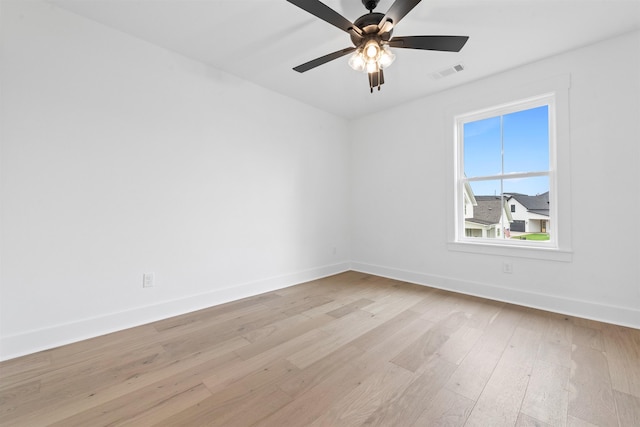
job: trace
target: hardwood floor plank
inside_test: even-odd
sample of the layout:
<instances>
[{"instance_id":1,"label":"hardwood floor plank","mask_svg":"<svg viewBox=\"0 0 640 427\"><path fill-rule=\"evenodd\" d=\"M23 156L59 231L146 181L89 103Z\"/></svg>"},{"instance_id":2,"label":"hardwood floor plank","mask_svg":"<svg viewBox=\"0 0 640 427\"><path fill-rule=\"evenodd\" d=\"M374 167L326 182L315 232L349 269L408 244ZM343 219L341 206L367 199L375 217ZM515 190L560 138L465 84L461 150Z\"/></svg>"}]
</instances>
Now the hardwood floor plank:
<instances>
[{"instance_id":1,"label":"hardwood floor plank","mask_svg":"<svg viewBox=\"0 0 640 427\"><path fill-rule=\"evenodd\" d=\"M368 305L369 305L375 302L367 298L361 298L353 302L331 311L326 314L336 318L342 317Z\"/></svg>"},{"instance_id":2,"label":"hardwood floor plank","mask_svg":"<svg viewBox=\"0 0 640 427\"><path fill-rule=\"evenodd\" d=\"M604 348L603 340L601 330L585 327L586 326L575 325L573 328L573 344L581 346L585 346L594 349L602 351Z\"/></svg>"},{"instance_id":3,"label":"hardwood floor plank","mask_svg":"<svg viewBox=\"0 0 640 427\"><path fill-rule=\"evenodd\" d=\"M567 418L567 426L570 427L600 427L596 425L583 420L573 416L569 415Z\"/></svg>"},{"instance_id":4,"label":"hardwood floor plank","mask_svg":"<svg viewBox=\"0 0 640 427\"><path fill-rule=\"evenodd\" d=\"M253 334L253 341L250 345L237 349L235 353L245 360L246 360L292 340L313 330L321 327L334 320L334 318L327 315L318 316L313 318L309 318L300 315L296 315L291 318L295 320L294 324L287 322L285 326L272 324L258 330L254 331L261 335L261 339L257 339L255 334ZM269 332L266 336L265 328Z\"/></svg>"},{"instance_id":5,"label":"hardwood floor plank","mask_svg":"<svg viewBox=\"0 0 640 427\"><path fill-rule=\"evenodd\" d=\"M99 405L57 422L49 424L54 427L121 425L132 420L141 420L151 412L156 412L159 406L165 406L165 414L174 414L195 405L212 395L200 382L186 388L182 381L173 380L141 389L101 405Z\"/></svg>"},{"instance_id":6,"label":"hardwood floor plank","mask_svg":"<svg viewBox=\"0 0 640 427\"><path fill-rule=\"evenodd\" d=\"M245 313L250 313L267 301L281 299L281 296L275 293L269 293L246 298L185 314L156 322L153 325L158 332L165 332L171 329L178 328L184 328L195 323L203 323L212 324L215 322L227 320L240 316Z\"/></svg>"},{"instance_id":7,"label":"hardwood floor plank","mask_svg":"<svg viewBox=\"0 0 640 427\"><path fill-rule=\"evenodd\" d=\"M56 348L48 351L51 355L52 363L55 367L69 366L80 361L85 361L93 357L100 357L106 353L113 352L118 353L122 345L127 345L131 347L132 342L137 342L136 346L146 346L155 343L158 333L153 324L147 324L120 331L99 336L72 344Z\"/></svg>"},{"instance_id":8,"label":"hardwood floor plank","mask_svg":"<svg viewBox=\"0 0 640 427\"><path fill-rule=\"evenodd\" d=\"M568 414L577 418L599 426L618 426L615 404L611 387L609 371L605 355L600 351L587 346L575 346L572 355L573 365L570 378L569 391L569 401Z\"/></svg>"},{"instance_id":9,"label":"hardwood floor plank","mask_svg":"<svg viewBox=\"0 0 640 427\"><path fill-rule=\"evenodd\" d=\"M238 357L239 360L233 366L213 372L203 378L203 382L212 392L216 392L227 387L231 384L256 371L264 368L275 360L283 357L283 355L290 354L308 346L327 336L326 333L318 329L314 329L302 335L296 337L282 344L260 353L255 356L245 360Z\"/></svg>"},{"instance_id":10,"label":"hardwood floor plank","mask_svg":"<svg viewBox=\"0 0 640 427\"><path fill-rule=\"evenodd\" d=\"M450 294L445 291L434 289L426 288L426 290L409 309L412 311L422 314L432 310L439 304L443 302Z\"/></svg>"},{"instance_id":11,"label":"hardwood floor plank","mask_svg":"<svg viewBox=\"0 0 640 427\"><path fill-rule=\"evenodd\" d=\"M413 294L406 294L398 295L394 294L392 289L389 294L383 296L376 299L374 303L362 308L361 310L374 315L378 320L386 321L396 316L402 312L415 306L416 302L420 300L420 297Z\"/></svg>"},{"instance_id":12,"label":"hardwood floor plank","mask_svg":"<svg viewBox=\"0 0 640 427\"><path fill-rule=\"evenodd\" d=\"M49 425L124 396L168 378L175 380L176 376L194 369L200 372L195 375L200 378L207 372L214 368L232 360L237 357L228 349L234 347L229 347L221 351L219 348L178 361L166 360L158 366L143 373L132 372L120 382L104 384L99 382L89 381L81 375L76 375L82 384L87 384L80 389L79 383L73 383L52 387L36 401L28 402L20 407L20 411L14 409L0 418L1 425Z\"/></svg>"},{"instance_id":13,"label":"hardwood floor plank","mask_svg":"<svg viewBox=\"0 0 640 427\"><path fill-rule=\"evenodd\" d=\"M391 361L415 373L424 363L424 362L435 354L439 357L443 357L451 361L457 365L464 357L473 343L480 335L480 331L475 330L465 329L466 334L459 334L460 329L468 322L469 315L463 312L455 311L449 314L427 330L422 336L411 344L395 357ZM453 335L454 341L450 341Z\"/></svg>"},{"instance_id":14,"label":"hardwood floor plank","mask_svg":"<svg viewBox=\"0 0 640 427\"><path fill-rule=\"evenodd\" d=\"M327 337L317 341L286 358L300 368L303 369L347 344L382 323L380 319L359 310L334 321L318 329L330 334Z\"/></svg>"},{"instance_id":15,"label":"hardwood floor plank","mask_svg":"<svg viewBox=\"0 0 640 427\"><path fill-rule=\"evenodd\" d=\"M395 357L391 361L391 362L412 372L416 372L421 366L433 356L449 338L443 330L435 325L425 332L416 340Z\"/></svg>"},{"instance_id":16,"label":"hardwood floor plank","mask_svg":"<svg viewBox=\"0 0 640 427\"><path fill-rule=\"evenodd\" d=\"M640 426L640 398L614 390L614 399L615 399L618 416L620 426Z\"/></svg>"},{"instance_id":17,"label":"hardwood floor plank","mask_svg":"<svg viewBox=\"0 0 640 427\"><path fill-rule=\"evenodd\" d=\"M24 381L31 382L30 379L51 369L51 351L45 351L2 362L0 365L0 390L12 387Z\"/></svg>"},{"instance_id":18,"label":"hardwood floor plank","mask_svg":"<svg viewBox=\"0 0 640 427\"><path fill-rule=\"evenodd\" d=\"M640 330L610 325L603 325L603 331L607 360L611 377L612 387L617 390L634 396L640 399Z\"/></svg>"},{"instance_id":19,"label":"hardwood floor plank","mask_svg":"<svg viewBox=\"0 0 640 427\"><path fill-rule=\"evenodd\" d=\"M0 425L5 426L95 426L110 425L307 427L475 425L488 426L640 426L640 330L472 297L358 272L348 272L317 280L0 363Z\"/></svg>"},{"instance_id":20,"label":"hardwood floor plank","mask_svg":"<svg viewBox=\"0 0 640 427\"><path fill-rule=\"evenodd\" d=\"M353 360L363 355L364 351L352 345L348 345L340 348L332 353L310 365L304 369L300 369L279 384L280 388L289 395L295 398L311 388L322 382L328 377L334 374L335 371L350 363Z\"/></svg>"},{"instance_id":21,"label":"hardwood floor plank","mask_svg":"<svg viewBox=\"0 0 640 427\"><path fill-rule=\"evenodd\" d=\"M482 330L486 329L495 319L506 304L502 302L487 300L481 300L482 302L477 306L475 311L472 313L468 323L469 326Z\"/></svg>"},{"instance_id":22,"label":"hardwood floor plank","mask_svg":"<svg viewBox=\"0 0 640 427\"><path fill-rule=\"evenodd\" d=\"M494 371L477 401L475 406L467 421L466 426L512 426L516 423L529 381L538 347L543 334L519 327L515 331Z\"/></svg>"},{"instance_id":23,"label":"hardwood floor plank","mask_svg":"<svg viewBox=\"0 0 640 427\"><path fill-rule=\"evenodd\" d=\"M545 423L530 416L522 413L520 413L516 422L515 427L555 427L554 425L550 425Z\"/></svg>"},{"instance_id":24,"label":"hardwood floor plank","mask_svg":"<svg viewBox=\"0 0 640 427\"><path fill-rule=\"evenodd\" d=\"M464 426L469 415L475 403L474 401L464 397L445 388L441 388L434 398L427 403L426 407L420 416L413 425L414 427L431 426Z\"/></svg>"},{"instance_id":25,"label":"hardwood floor plank","mask_svg":"<svg viewBox=\"0 0 640 427\"><path fill-rule=\"evenodd\" d=\"M531 330L537 332L545 333L548 330L550 321L550 313L543 311L527 307L522 307L520 311L522 315L518 324L518 327Z\"/></svg>"},{"instance_id":26,"label":"hardwood floor plank","mask_svg":"<svg viewBox=\"0 0 640 427\"><path fill-rule=\"evenodd\" d=\"M40 398L41 380L32 380L34 381L24 382L20 384L12 386L4 387L0 396L0 415L5 412L12 411L29 401L35 400Z\"/></svg>"},{"instance_id":27,"label":"hardwood floor plank","mask_svg":"<svg viewBox=\"0 0 640 427\"><path fill-rule=\"evenodd\" d=\"M397 399L412 381L414 375L392 363L384 363L381 367L377 368L346 396L328 409L310 425L314 427L325 426L360 426L367 420L372 413L387 402Z\"/></svg>"},{"instance_id":28,"label":"hardwood floor plank","mask_svg":"<svg viewBox=\"0 0 640 427\"><path fill-rule=\"evenodd\" d=\"M464 303L465 300L457 295L453 294L447 294L443 299L429 309L423 312L421 318L437 323L454 313L461 312L460 305Z\"/></svg>"},{"instance_id":29,"label":"hardwood floor plank","mask_svg":"<svg viewBox=\"0 0 640 427\"><path fill-rule=\"evenodd\" d=\"M200 405L207 407L194 410L199 418L216 417L215 423L210 425L230 425L230 423L240 423L236 425L248 425L269 414L288 403L292 401L292 397L285 393L276 385L284 379L296 374L299 370L284 359L278 358L231 383L224 387L215 387L212 396ZM277 404L273 406L267 406L262 410L248 414L243 414L246 408L242 398L248 396L252 397L256 389L259 396L264 392L278 399Z\"/></svg>"},{"instance_id":30,"label":"hardwood floor plank","mask_svg":"<svg viewBox=\"0 0 640 427\"><path fill-rule=\"evenodd\" d=\"M366 347L366 351L375 354L377 354L389 361L400 353L415 341L428 330L435 326L435 324L419 317L408 321L406 325L396 331L393 334L380 336L380 340L376 343L371 342L370 346Z\"/></svg>"},{"instance_id":31,"label":"hardwood floor plank","mask_svg":"<svg viewBox=\"0 0 640 427\"><path fill-rule=\"evenodd\" d=\"M449 389L472 400L476 401L484 389L510 340L515 330L515 327L521 316L517 310L505 308L493 319L466 357L460 363L445 386Z\"/></svg>"},{"instance_id":32,"label":"hardwood floor plank","mask_svg":"<svg viewBox=\"0 0 640 427\"><path fill-rule=\"evenodd\" d=\"M257 329L255 329L241 335L244 338L252 344L261 341L272 338L276 334L282 331L285 331L292 327L293 327L309 319L305 316L301 315L295 315L277 321Z\"/></svg>"},{"instance_id":33,"label":"hardwood floor plank","mask_svg":"<svg viewBox=\"0 0 640 427\"><path fill-rule=\"evenodd\" d=\"M457 365L459 365L469 353L482 336L482 330L467 325L471 322L467 322L457 330L452 332L449 336L449 338L437 351L439 356Z\"/></svg>"},{"instance_id":34,"label":"hardwood floor plank","mask_svg":"<svg viewBox=\"0 0 640 427\"><path fill-rule=\"evenodd\" d=\"M365 350L369 350L393 337L402 329L409 325L418 318L419 314L410 310L406 310L401 312L389 320L364 333L354 340L349 344Z\"/></svg>"},{"instance_id":35,"label":"hardwood floor plank","mask_svg":"<svg viewBox=\"0 0 640 427\"><path fill-rule=\"evenodd\" d=\"M334 301L334 298L327 296L319 295L306 298L292 306L287 307L282 313L289 316L302 313L311 309L315 307L321 306L327 303Z\"/></svg>"},{"instance_id":36,"label":"hardwood floor plank","mask_svg":"<svg viewBox=\"0 0 640 427\"><path fill-rule=\"evenodd\" d=\"M288 404L264 419L257 422L255 426L269 426L306 427L311 424L331 407L363 382L370 375L380 369L381 363L377 361L367 364L361 363L351 362L344 364L324 378L318 383L303 392Z\"/></svg>"},{"instance_id":37,"label":"hardwood floor plank","mask_svg":"<svg viewBox=\"0 0 640 427\"><path fill-rule=\"evenodd\" d=\"M422 415L428 404L437 394L449 378L455 369L455 365L443 359L437 357L429 359L428 364L423 373L415 377L413 381L405 388L403 392L379 406L365 421L365 425L378 426L389 426L412 425Z\"/></svg>"},{"instance_id":38,"label":"hardwood floor plank","mask_svg":"<svg viewBox=\"0 0 640 427\"><path fill-rule=\"evenodd\" d=\"M217 343L240 337L244 334L287 317L286 315L274 311L264 306L260 311L245 315L219 323L216 327L208 328L202 328L186 333L182 333L177 336L170 336L165 338L161 338L164 350L175 358L180 358L196 352L203 348L215 345Z\"/></svg>"},{"instance_id":39,"label":"hardwood floor plank","mask_svg":"<svg viewBox=\"0 0 640 427\"><path fill-rule=\"evenodd\" d=\"M544 340L565 344L570 346L573 342L573 323L569 317L561 314L548 313L549 319L549 324L547 329L544 333Z\"/></svg>"},{"instance_id":40,"label":"hardwood floor plank","mask_svg":"<svg viewBox=\"0 0 640 427\"><path fill-rule=\"evenodd\" d=\"M548 363L562 366L570 369L572 362L572 348L571 344L567 344L560 342L556 342L543 339L538 350L537 359Z\"/></svg>"},{"instance_id":41,"label":"hardwood floor plank","mask_svg":"<svg viewBox=\"0 0 640 427\"><path fill-rule=\"evenodd\" d=\"M178 427L191 426L235 426L250 425L271 414L292 401L291 397L272 384L255 389L249 390L240 396L231 396L227 397L219 393L196 404L162 421L157 425Z\"/></svg>"},{"instance_id":42,"label":"hardwood floor plank","mask_svg":"<svg viewBox=\"0 0 640 427\"><path fill-rule=\"evenodd\" d=\"M158 335L156 329L149 325L144 325L115 333L104 335L87 340L0 363L0 373L5 373L5 364L7 368L7 374L0 382L0 391L6 386L17 385L25 381L30 381L34 378L38 378L43 381L70 367L74 369L84 369L88 366L104 365L106 360L110 357L121 357L123 345L131 352L157 345ZM33 362L35 357L38 362Z\"/></svg>"},{"instance_id":43,"label":"hardwood floor plank","mask_svg":"<svg viewBox=\"0 0 640 427\"><path fill-rule=\"evenodd\" d=\"M2 399L3 403L0 407L0 422L7 422L13 418L21 416L33 417L37 412L48 412L63 406L65 402L71 399L83 400L91 397L100 390L119 383L133 375L149 372L162 362L164 354L161 346L156 345L151 347L123 354L114 361L103 359L101 363L89 364L83 364L75 376L69 376L64 370L58 370L43 378L39 383L37 389L31 388L29 395L23 394L19 400L14 399L8 400ZM54 393L61 389L64 393Z\"/></svg>"},{"instance_id":44,"label":"hardwood floor plank","mask_svg":"<svg viewBox=\"0 0 640 427\"><path fill-rule=\"evenodd\" d=\"M568 385L570 374L570 368L537 360L533 368L520 412L547 424L560 427L566 425L566 417L568 410L568 402L569 396L568 389Z\"/></svg>"},{"instance_id":45,"label":"hardwood floor plank","mask_svg":"<svg viewBox=\"0 0 640 427\"><path fill-rule=\"evenodd\" d=\"M175 414L185 410L202 401L211 395L204 385L200 384L177 395L167 398L167 396L162 400L138 415L127 414L116 424L120 427L130 426L133 427L154 425L162 422Z\"/></svg>"}]
</instances>

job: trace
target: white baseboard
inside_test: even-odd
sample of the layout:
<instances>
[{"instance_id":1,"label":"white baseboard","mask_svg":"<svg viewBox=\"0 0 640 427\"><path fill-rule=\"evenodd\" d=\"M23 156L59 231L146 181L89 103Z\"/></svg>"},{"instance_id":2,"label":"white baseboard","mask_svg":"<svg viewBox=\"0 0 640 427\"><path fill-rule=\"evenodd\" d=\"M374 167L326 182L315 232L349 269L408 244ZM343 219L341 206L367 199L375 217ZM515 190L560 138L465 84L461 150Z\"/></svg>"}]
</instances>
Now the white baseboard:
<instances>
[{"instance_id":1,"label":"white baseboard","mask_svg":"<svg viewBox=\"0 0 640 427\"><path fill-rule=\"evenodd\" d=\"M66 324L62 324L5 337L0 340L0 361L9 359L64 345L179 315L224 303L268 292L347 271L349 270L349 262L343 262L242 284L214 291L119 312L84 319Z\"/></svg>"},{"instance_id":2,"label":"white baseboard","mask_svg":"<svg viewBox=\"0 0 640 427\"><path fill-rule=\"evenodd\" d=\"M502 287L479 282L465 281L453 278L426 274L417 272L358 262L350 262L352 270L384 277L446 290L534 308L598 321L640 329L640 311L629 308L608 305L522 290Z\"/></svg>"}]
</instances>

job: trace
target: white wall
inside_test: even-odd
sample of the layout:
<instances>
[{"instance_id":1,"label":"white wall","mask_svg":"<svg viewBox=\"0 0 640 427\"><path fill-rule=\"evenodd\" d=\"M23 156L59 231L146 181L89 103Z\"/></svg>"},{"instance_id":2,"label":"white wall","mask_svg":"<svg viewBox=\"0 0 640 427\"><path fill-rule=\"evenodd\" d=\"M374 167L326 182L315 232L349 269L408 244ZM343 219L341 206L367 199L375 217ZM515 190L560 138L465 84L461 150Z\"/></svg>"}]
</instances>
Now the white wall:
<instances>
[{"instance_id":1,"label":"white wall","mask_svg":"<svg viewBox=\"0 0 640 427\"><path fill-rule=\"evenodd\" d=\"M354 121L350 127L352 138L352 265L354 269L434 286L606 321L640 327L640 246L634 218L627 215L640 209L640 77L640 33L637 32L557 56L437 94L424 99ZM570 262L549 261L516 257L448 251L448 225L454 223L448 218L453 162L449 157L452 141L447 138L446 109L464 99L472 99L509 88L523 86L562 74L570 74L571 86L569 93L570 139L558 143L571 143L571 206L572 256ZM618 219L614 234L604 230L603 218ZM512 262L513 274L502 274L502 261ZM625 200L626 206L619 205L618 200Z\"/></svg>"},{"instance_id":2,"label":"white wall","mask_svg":"<svg viewBox=\"0 0 640 427\"><path fill-rule=\"evenodd\" d=\"M347 125L345 121L137 39L40 2L2 1L1 186L0 358L6 358L308 280L348 269L348 154ZM142 273L154 271L157 287L142 289Z\"/></svg>"}]
</instances>

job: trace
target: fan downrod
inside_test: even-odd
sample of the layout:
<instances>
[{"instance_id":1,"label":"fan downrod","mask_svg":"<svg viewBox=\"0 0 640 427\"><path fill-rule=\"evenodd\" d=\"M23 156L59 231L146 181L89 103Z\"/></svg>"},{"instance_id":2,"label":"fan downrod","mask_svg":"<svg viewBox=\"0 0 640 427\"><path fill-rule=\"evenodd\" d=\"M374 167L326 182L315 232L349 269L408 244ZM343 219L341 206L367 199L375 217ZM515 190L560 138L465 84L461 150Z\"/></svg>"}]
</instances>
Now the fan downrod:
<instances>
[{"instance_id":1,"label":"fan downrod","mask_svg":"<svg viewBox=\"0 0 640 427\"><path fill-rule=\"evenodd\" d=\"M378 3L379 3L379 0L361 0L366 9L369 10L370 14L376 8Z\"/></svg>"}]
</instances>

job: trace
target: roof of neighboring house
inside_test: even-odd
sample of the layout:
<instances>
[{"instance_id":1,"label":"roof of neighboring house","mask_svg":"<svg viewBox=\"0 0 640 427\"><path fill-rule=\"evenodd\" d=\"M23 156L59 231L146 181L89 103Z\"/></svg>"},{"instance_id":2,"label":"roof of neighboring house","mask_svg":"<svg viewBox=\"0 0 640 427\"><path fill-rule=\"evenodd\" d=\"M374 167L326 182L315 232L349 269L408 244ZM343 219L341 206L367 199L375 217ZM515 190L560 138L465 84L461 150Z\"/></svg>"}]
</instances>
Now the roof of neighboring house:
<instances>
[{"instance_id":1,"label":"roof of neighboring house","mask_svg":"<svg viewBox=\"0 0 640 427\"><path fill-rule=\"evenodd\" d=\"M501 215L504 210L501 210L501 200L500 196L475 196L477 204L473 210L474 215L473 218L467 218L466 221L487 225L500 223ZM511 221L510 214L506 211L508 220Z\"/></svg>"},{"instance_id":2,"label":"roof of neighboring house","mask_svg":"<svg viewBox=\"0 0 640 427\"><path fill-rule=\"evenodd\" d=\"M509 193L509 199L514 198L521 204L530 212L545 215L549 215L549 191L541 194L533 196L526 195L518 193Z\"/></svg>"}]
</instances>

